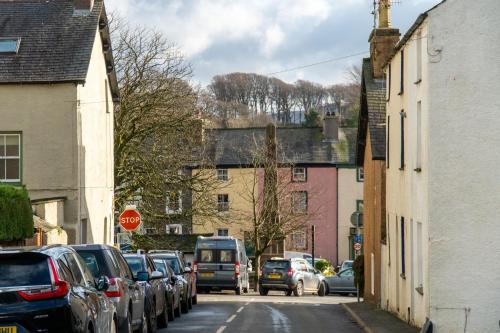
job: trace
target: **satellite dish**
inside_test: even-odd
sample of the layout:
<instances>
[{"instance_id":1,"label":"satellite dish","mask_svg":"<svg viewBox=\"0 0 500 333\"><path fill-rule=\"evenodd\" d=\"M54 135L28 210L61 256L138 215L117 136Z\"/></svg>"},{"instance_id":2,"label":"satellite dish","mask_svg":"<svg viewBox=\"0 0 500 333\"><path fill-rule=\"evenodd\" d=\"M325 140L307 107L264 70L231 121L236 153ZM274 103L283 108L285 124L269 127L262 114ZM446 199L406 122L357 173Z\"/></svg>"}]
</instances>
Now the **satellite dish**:
<instances>
[{"instance_id":1,"label":"satellite dish","mask_svg":"<svg viewBox=\"0 0 500 333\"><path fill-rule=\"evenodd\" d=\"M363 227L363 213L357 211L353 213L352 212L350 220L352 225L355 227Z\"/></svg>"}]
</instances>

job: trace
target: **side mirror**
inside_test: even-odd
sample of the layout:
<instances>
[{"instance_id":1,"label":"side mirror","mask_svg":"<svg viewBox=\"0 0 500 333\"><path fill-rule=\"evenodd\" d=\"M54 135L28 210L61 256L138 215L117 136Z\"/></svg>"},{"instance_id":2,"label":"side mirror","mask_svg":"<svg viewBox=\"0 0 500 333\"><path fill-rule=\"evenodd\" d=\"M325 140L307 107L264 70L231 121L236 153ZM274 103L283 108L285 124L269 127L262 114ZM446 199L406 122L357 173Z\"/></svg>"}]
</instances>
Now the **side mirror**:
<instances>
[{"instance_id":1,"label":"side mirror","mask_svg":"<svg viewBox=\"0 0 500 333\"><path fill-rule=\"evenodd\" d=\"M163 275L164 274L159 271L156 271L152 272L150 279L152 280L159 279L160 279L164 277Z\"/></svg>"},{"instance_id":2,"label":"side mirror","mask_svg":"<svg viewBox=\"0 0 500 333\"><path fill-rule=\"evenodd\" d=\"M147 272L138 272L136 278L137 281L145 282L149 280L149 273Z\"/></svg>"},{"instance_id":3,"label":"side mirror","mask_svg":"<svg viewBox=\"0 0 500 333\"><path fill-rule=\"evenodd\" d=\"M109 278L105 276L101 276L97 281L96 286L97 290L102 291L106 291L109 289L110 283Z\"/></svg>"},{"instance_id":4,"label":"side mirror","mask_svg":"<svg viewBox=\"0 0 500 333\"><path fill-rule=\"evenodd\" d=\"M184 268L184 272L189 273L193 272L192 271L190 267L188 266Z\"/></svg>"},{"instance_id":5,"label":"side mirror","mask_svg":"<svg viewBox=\"0 0 500 333\"><path fill-rule=\"evenodd\" d=\"M187 265L190 269L192 267L192 263L190 262L188 262Z\"/></svg>"},{"instance_id":6,"label":"side mirror","mask_svg":"<svg viewBox=\"0 0 500 333\"><path fill-rule=\"evenodd\" d=\"M175 284L177 281L177 277L174 275L172 275L170 280L171 284Z\"/></svg>"}]
</instances>

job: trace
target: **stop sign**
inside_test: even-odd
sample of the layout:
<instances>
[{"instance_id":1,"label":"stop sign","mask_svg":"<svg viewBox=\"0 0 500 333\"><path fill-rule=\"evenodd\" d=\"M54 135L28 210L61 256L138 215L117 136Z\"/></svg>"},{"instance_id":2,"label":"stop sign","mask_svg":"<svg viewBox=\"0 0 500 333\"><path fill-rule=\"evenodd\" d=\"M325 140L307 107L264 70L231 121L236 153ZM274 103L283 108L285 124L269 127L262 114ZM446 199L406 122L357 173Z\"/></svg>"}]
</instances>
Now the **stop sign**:
<instances>
[{"instance_id":1,"label":"stop sign","mask_svg":"<svg viewBox=\"0 0 500 333\"><path fill-rule=\"evenodd\" d=\"M123 211L119 217L119 220L120 224L124 230L129 231L135 231L141 224L141 217L140 213L136 210L134 209L125 209L127 210Z\"/></svg>"}]
</instances>

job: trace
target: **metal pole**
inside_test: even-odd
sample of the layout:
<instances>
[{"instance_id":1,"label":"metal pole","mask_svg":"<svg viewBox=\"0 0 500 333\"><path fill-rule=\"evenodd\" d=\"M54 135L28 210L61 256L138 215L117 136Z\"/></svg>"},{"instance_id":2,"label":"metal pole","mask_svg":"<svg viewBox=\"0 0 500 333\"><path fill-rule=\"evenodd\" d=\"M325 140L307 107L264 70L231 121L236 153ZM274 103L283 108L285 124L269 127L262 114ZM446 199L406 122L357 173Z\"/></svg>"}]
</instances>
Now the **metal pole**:
<instances>
[{"instance_id":1,"label":"metal pole","mask_svg":"<svg viewBox=\"0 0 500 333\"><path fill-rule=\"evenodd\" d=\"M312 266L315 267L315 225L312 225Z\"/></svg>"}]
</instances>

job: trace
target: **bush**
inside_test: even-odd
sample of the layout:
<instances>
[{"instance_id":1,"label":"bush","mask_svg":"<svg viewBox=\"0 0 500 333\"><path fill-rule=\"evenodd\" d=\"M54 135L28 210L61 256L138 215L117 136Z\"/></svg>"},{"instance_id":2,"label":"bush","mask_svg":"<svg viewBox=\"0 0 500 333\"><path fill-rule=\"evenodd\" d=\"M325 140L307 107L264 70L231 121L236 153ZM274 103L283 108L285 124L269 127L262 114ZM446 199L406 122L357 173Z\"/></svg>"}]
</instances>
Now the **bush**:
<instances>
[{"instance_id":1,"label":"bush","mask_svg":"<svg viewBox=\"0 0 500 333\"><path fill-rule=\"evenodd\" d=\"M364 256L360 255L354 260L353 264L354 280L355 285L359 285L359 291L360 295L363 295L364 289Z\"/></svg>"},{"instance_id":2,"label":"bush","mask_svg":"<svg viewBox=\"0 0 500 333\"><path fill-rule=\"evenodd\" d=\"M331 263L324 259L316 259L315 262L315 268L322 272L326 271L330 267L332 266Z\"/></svg>"},{"instance_id":3,"label":"bush","mask_svg":"<svg viewBox=\"0 0 500 333\"><path fill-rule=\"evenodd\" d=\"M4 185L0 185L0 241L8 241L21 240L33 237L34 231L33 215L30 200L27 192L24 187L16 187Z\"/></svg>"}]
</instances>

